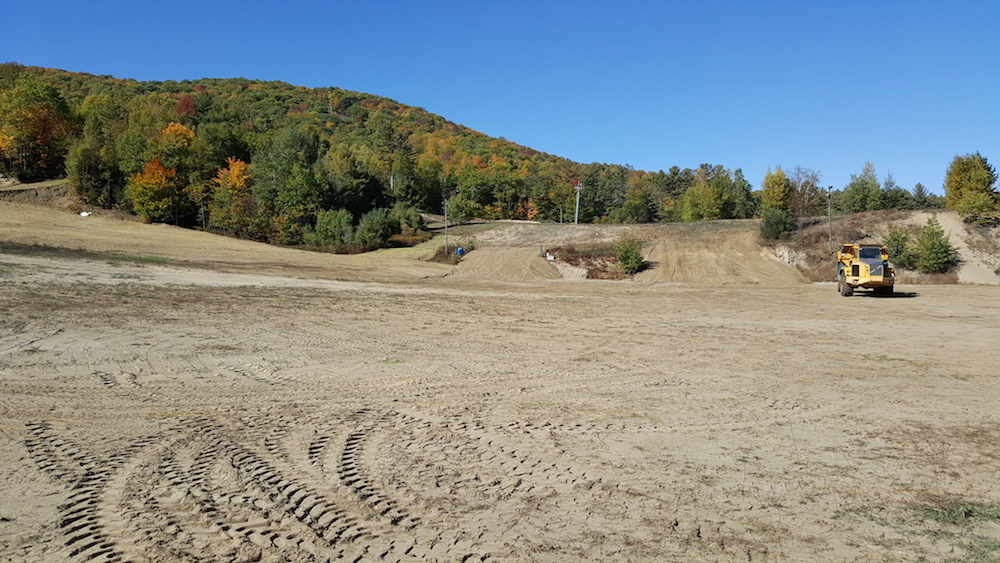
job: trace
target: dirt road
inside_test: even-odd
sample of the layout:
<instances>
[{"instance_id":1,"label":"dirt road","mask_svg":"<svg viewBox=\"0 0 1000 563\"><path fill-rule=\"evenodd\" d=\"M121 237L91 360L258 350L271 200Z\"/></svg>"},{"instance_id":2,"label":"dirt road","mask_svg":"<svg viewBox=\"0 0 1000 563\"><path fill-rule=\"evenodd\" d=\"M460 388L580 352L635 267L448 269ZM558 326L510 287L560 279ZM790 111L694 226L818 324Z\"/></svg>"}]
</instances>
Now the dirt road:
<instances>
[{"instance_id":1,"label":"dirt road","mask_svg":"<svg viewBox=\"0 0 1000 563\"><path fill-rule=\"evenodd\" d=\"M444 276L438 265L394 262L365 276L327 263L299 269L287 254L266 249L256 271L253 252L237 257L199 242L183 251L191 262L229 262L222 270L109 264L105 262L0 254L0 558L5 561L381 561L584 561L991 560L1000 545L1000 525L989 519L950 524L934 518L934 507L1000 503L996 366L1000 327L1000 287L920 286L891 299L838 296L832 284L720 284L612 282L552 279L534 264L530 280L493 280L475 275ZM135 254L168 251L136 244Z\"/></svg>"}]
</instances>

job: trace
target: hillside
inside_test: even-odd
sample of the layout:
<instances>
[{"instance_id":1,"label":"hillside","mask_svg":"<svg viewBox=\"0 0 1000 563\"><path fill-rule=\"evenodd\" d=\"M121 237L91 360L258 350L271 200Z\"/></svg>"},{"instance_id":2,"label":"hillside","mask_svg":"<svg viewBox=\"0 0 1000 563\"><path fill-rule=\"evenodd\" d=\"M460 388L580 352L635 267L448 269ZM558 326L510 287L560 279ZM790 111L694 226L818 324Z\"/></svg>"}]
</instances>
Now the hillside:
<instances>
[{"instance_id":1,"label":"hillside","mask_svg":"<svg viewBox=\"0 0 1000 563\"><path fill-rule=\"evenodd\" d=\"M828 228L822 221L800 231L790 240L770 247L759 245L755 221L740 221L645 225L598 225L521 222L485 222L451 227L451 245L474 243L476 250L454 267L427 261L444 239L440 236L416 247L389 249L354 255L325 254L247 241L173 226L143 224L116 212L89 207L91 215L84 217L78 213L85 208L57 183L9 187L0 192L0 242L136 256L155 256L178 266L206 268L227 272L301 276L341 280L393 282L441 279L445 282L538 282L581 278L583 274L541 257L542 250L563 246L610 246L624 238L641 239L648 267L633 278L641 284L748 285L782 286L812 281L827 281L830 268ZM952 283L1000 285L1000 229L971 228L951 212L936 213L958 253L960 266L952 276L923 276L909 272L901 273L899 284ZM880 213L838 217L834 224L835 245L840 241L879 242L891 225L900 224L916 228L926 222L926 212Z\"/></svg>"},{"instance_id":2,"label":"hillside","mask_svg":"<svg viewBox=\"0 0 1000 563\"><path fill-rule=\"evenodd\" d=\"M313 228L319 211L345 209L357 218L374 209L402 204L437 213L445 198L452 198L457 211L490 219L556 219L574 203L573 179L582 178L589 186L580 210L586 221L605 216L624 203L626 192L642 179L654 203L682 188L677 175L649 174L620 165L581 164L473 130L426 111L385 97L337 88L306 88L285 83L241 78L146 82L5 63L0 65L0 172L26 182L66 177L75 193L89 203L107 208L122 207L150 221L192 226L201 223L231 234L286 244L299 242L303 232ZM223 179L240 165L245 173L234 183ZM253 199L253 210L240 203L242 199ZM171 200L163 194L178 191Z\"/></svg>"}]
</instances>

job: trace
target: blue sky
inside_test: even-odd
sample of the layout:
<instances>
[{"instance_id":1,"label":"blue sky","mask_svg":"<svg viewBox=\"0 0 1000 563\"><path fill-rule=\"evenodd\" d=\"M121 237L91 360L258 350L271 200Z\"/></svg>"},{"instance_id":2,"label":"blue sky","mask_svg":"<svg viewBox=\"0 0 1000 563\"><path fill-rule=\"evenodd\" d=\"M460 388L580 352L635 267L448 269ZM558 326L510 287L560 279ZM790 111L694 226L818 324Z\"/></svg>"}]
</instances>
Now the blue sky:
<instances>
[{"instance_id":1,"label":"blue sky","mask_svg":"<svg viewBox=\"0 0 1000 563\"><path fill-rule=\"evenodd\" d=\"M870 160L881 179L891 172L897 184L910 190L918 181L939 194L946 169L955 155L976 152L1000 164L1000 0L921 1L755 2L737 1L659 2L655 0L494 2L374 0L359 2L289 0L284 2L239 1L1 0L0 5L0 61L145 80L246 77L312 87L333 86L383 96L427 110L481 132L576 161L627 164L643 170L695 167L704 162L741 170L758 187L769 168L802 166L820 172L822 184L842 188Z\"/></svg>"}]
</instances>

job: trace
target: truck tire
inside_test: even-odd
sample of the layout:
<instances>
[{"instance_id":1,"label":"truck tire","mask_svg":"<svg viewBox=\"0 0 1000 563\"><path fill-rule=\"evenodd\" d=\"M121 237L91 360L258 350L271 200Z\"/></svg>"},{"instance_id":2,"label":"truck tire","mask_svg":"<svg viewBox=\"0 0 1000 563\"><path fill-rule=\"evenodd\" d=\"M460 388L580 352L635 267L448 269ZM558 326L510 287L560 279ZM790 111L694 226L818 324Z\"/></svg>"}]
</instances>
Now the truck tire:
<instances>
[{"instance_id":1,"label":"truck tire","mask_svg":"<svg viewBox=\"0 0 1000 563\"><path fill-rule=\"evenodd\" d=\"M842 270L838 276L838 289L841 295L845 297L849 297L853 295L853 289L846 281L843 271Z\"/></svg>"}]
</instances>

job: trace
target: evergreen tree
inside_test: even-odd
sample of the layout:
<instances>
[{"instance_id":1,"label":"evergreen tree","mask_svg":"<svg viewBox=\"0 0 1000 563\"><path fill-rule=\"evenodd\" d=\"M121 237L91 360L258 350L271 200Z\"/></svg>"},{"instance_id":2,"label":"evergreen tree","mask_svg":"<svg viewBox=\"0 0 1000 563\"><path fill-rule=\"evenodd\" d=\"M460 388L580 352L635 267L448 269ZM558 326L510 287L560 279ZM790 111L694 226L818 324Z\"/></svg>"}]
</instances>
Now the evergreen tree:
<instances>
[{"instance_id":1,"label":"evergreen tree","mask_svg":"<svg viewBox=\"0 0 1000 563\"><path fill-rule=\"evenodd\" d=\"M851 175L851 181L844 189L840 200L842 211L854 213L884 209L881 186L877 178L874 164L866 162L860 175Z\"/></svg>"},{"instance_id":2,"label":"evergreen tree","mask_svg":"<svg viewBox=\"0 0 1000 563\"><path fill-rule=\"evenodd\" d=\"M935 217L930 217L923 228L917 240L915 251L916 257L915 263L917 270L923 273L938 273L948 271L955 263L955 252L943 229Z\"/></svg>"}]
</instances>

